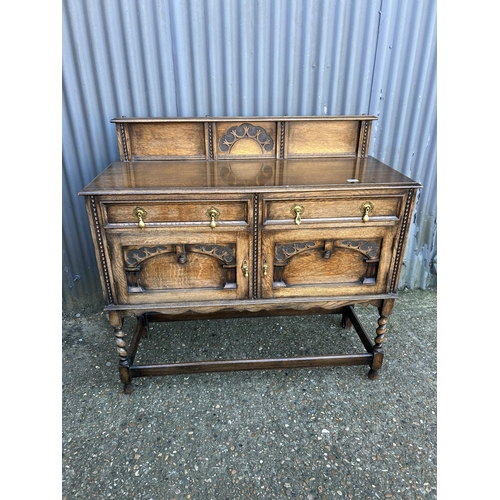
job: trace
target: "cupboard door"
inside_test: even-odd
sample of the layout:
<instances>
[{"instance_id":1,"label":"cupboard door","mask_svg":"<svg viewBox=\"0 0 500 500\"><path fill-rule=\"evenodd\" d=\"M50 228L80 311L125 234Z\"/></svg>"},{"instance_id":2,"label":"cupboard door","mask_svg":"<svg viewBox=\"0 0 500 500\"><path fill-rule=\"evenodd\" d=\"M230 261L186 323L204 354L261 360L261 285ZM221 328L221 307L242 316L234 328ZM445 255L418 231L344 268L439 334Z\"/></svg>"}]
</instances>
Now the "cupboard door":
<instances>
[{"instance_id":1,"label":"cupboard door","mask_svg":"<svg viewBox=\"0 0 500 500\"><path fill-rule=\"evenodd\" d=\"M396 229L394 225L377 227L293 230L289 231L264 231L262 237L262 266L265 271L261 275L262 298L308 297L362 295L372 295L386 292Z\"/></svg>"},{"instance_id":2,"label":"cupboard door","mask_svg":"<svg viewBox=\"0 0 500 500\"><path fill-rule=\"evenodd\" d=\"M174 231L162 229L139 232L111 232L108 236L112 265L119 304L157 304L165 302L204 301L242 299L247 298L249 293L249 269L251 260L249 233L241 231L196 232L180 230Z\"/></svg>"}]
</instances>

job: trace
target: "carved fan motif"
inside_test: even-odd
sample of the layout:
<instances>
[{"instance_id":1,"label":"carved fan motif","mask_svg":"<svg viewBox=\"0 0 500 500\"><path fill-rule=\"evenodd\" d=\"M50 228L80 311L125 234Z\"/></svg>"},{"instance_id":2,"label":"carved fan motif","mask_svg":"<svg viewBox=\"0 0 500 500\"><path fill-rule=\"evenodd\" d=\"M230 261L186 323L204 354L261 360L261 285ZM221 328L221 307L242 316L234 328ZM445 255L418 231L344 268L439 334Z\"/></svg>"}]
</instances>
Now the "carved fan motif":
<instances>
[{"instance_id":1,"label":"carved fan motif","mask_svg":"<svg viewBox=\"0 0 500 500\"><path fill-rule=\"evenodd\" d=\"M239 141L243 139L250 139L256 142L260 147L262 153L268 153L272 151L274 147L274 141L267 133L265 129L259 126L253 125L250 123L243 123L243 124L229 128L226 133L219 141L219 149L223 152L230 153L234 145Z\"/></svg>"}]
</instances>

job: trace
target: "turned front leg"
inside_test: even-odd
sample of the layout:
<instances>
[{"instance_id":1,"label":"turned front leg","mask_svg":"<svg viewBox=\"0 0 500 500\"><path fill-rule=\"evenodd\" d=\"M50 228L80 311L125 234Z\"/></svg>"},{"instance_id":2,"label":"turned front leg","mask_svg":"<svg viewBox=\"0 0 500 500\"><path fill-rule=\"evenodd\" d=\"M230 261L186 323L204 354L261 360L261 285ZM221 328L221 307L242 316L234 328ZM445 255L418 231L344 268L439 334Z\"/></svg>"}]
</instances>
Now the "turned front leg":
<instances>
[{"instance_id":1,"label":"turned front leg","mask_svg":"<svg viewBox=\"0 0 500 500\"><path fill-rule=\"evenodd\" d=\"M129 354L127 350L127 345L124 337L123 326L123 319L120 313L116 312L109 312L109 321L114 330L115 342L119 358L119 369L120 379L124 386L124 391L129 395L134 389L134 388L131 382L130 365Z\"/></svg>"},{"instance_id":2,"label":"turned front leg","mask_svg":"<svg viewBox=\"0 0 500 500\"><path fill-rule=\"evenodd\" d=\"M374 340L375 344L373 348L373 358L370 370L368 376L371 380L377 378L379 369L381 368L384 356L383 345L382 345L385 340L385 336L387 328L388 319L392 311L394 299L390 299L385 301L379 309L378 327L376 330L376 336Z\"/></svg>"}]
</instances>

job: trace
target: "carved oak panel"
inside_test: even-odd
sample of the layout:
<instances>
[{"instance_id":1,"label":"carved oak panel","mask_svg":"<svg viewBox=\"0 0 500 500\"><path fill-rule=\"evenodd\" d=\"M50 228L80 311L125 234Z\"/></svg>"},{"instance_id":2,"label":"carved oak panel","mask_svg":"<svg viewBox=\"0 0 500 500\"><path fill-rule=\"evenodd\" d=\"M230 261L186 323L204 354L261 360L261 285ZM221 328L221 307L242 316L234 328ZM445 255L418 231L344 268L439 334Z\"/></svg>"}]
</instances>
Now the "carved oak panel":
<instances>
[{"instance_id":1,"label":"carved oak panel","mask_svg":"<svg viewBox=\"0 0 500 500\"><path fill-rule=\"evenodd\" d=\"M248 122L228 123L224 122L217 124L217 137L218 137L216 150L218 158L255 157L253 158L264 157L274 158L276 155L276 122Z\"/></svg>"},{"instance_id":2,"label":"carved oak panel","mask_svg":"<svg viewBox=\"0 0 500 500\"><path fill-rule=\"evenodd\" d=\"M292 297L342 294L347 290L351 293L369 293L376 290L377 294L386 287L393 236L393 230L389 228L369 228L367 231L346 229L335 231L301 230L292 233L283 231L270 231L263 236L263 251L266 261L273 263L263 281L263 297ZM324 237L307 239L299 237L308 235ZM366 237L359 237L364 233L368 233Z\"/></svg>"},{"instance_id":3,"label":"carved oak panel","mask_svg":"<svg viewBox=\"0 0 500 500\"><path fill-rule=\"evenodd\" d=\"M196 245L175 244L171 245L161 245L153 247L123 247L124 263L127 279L129 293L143 293L149 290L207 288L236 288L235 262L235 245L196 244Z\"/></svg>"},{"instance_id":4,"label":"carved oak panel","mask_svg":"<svg viewBox=\"0 0 500 500\"><path fill-rule=\"evenodd\" d=\"M162 303L166 301L205 300L232 300L248 296L249 280L245 273L244 263L250 263L250 239L248 233L224 231L218 227L197 233L173 232L169 230L152 230L148 233L147 229L130 234L126 232L116 231L108 233L112 262L112 270L116 284L117 300L122 303L140 304L146 301L152 303Z\"/></svg>"}]
</instances>

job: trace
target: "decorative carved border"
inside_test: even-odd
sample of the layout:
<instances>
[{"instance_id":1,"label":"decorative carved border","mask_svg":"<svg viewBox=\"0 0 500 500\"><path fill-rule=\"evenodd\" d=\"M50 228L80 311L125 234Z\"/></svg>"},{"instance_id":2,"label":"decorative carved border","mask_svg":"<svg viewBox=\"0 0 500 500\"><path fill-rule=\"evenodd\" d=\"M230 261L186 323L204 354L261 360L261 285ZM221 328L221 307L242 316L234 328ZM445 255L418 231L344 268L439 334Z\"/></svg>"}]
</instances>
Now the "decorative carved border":
<instances>
[{"instance_id":1,"label":"decorative carved border","mask_svg":"<svg viewBox=\"0 0 500 500\"><path fill-rule=\"evenodd\" d=\"M410 209L412 205L413 198L415 191L414 189L409 189L408 195L401 227L401 230L395 257L393 273L390 288L390 293L394 293L395 289L397 286L396 280L402 256L402 251L406 237L407 229L408 231L409 221Z\"/></svg>"},{"instance_id":2,"label":"decorative carved border","mask_svg":"<svg viewBox=\"0 0 500 500\"><path fill-rule=\"evenodd\" d=\"M135 267L145 260L152 257L168 252L167 247L161 246L155 247L148 247L134 248L125 252L125 261L127 265L131 267Z\"/></svg>"},{"instance_id":3,"label":"decorative carved border","mask_svg":"<svg viewBox=\"0 0 500 500\"><path fill-rule=\"evenodd\" d=\"M276 259L279 263L283 263L287 261L291 257L301 252L317 246L315 242L311 241L310 242L298 243L292 243L281 245L276 247L275 254Z\"/></svg>"},{"instance_id":4,"label":"decorative carved border","mask_svg":"<svg viewBox=\"0 0 500 500\"><path fill-rule=\"evenodd\" d=\"M351 249L357 250L364 255L372 259L376 258L378 254L379 248L378 244L374 241L358 240L345 240L341 242L341 245Z\"/></svg>"},{"instance_id":5,"label":"decorative carved border","mask_svg":"<svg viewBox=\"0 0 500 500\"><path fill-rule=\"evenodd\" d=\"M297 243L297 242L280 245L276 247L275 251L276 263L283 264L293 256L312 248L324 248L324 242L315 242L312 241L308 242ZM374 259L377 258L379 251L379 247L378 243L374 241L358 240L345 240L341 241L333 241L333 246L338 248L342 247L357 251L370 259Z\"/></svg>"},{"instance_id":6,"label":"decorative carved border","mask_svg":"<svg viewBox=\"0 0 500 500\"><path fill-rule=\"evenodd\" d=\"M290 300L290 302L280 302L276 300L266 298L258 301L227 301L224 306L224 310L239 312L243 311L255 313L264 311L288 310L292 308L295 310L306 311L318 308L340 312L343 307L355 304L370 304L377 305L380 299L368 300L370 299L358 299L354 296L349 300L337 300L312 298L306 302L297 300ZM150 313L157 312L160 314L177 315L205 314L216 313L220 311L220 305L198 306L195 308L177 303L171 303L166 307L151 307Z\"/></svg>"},{"instance_id":7,"label":"decorative carved border","mask_svg":"<svg viewBox=\"0 0 500 500\"><path fill-rule=\"evenodd\" d=\"M256 271L258 267L259 240L258 222L259 204L259 195L254 193L253 206L253 270L252 274L253 278L252 286L253 285L252 295L253 299L258 299L257 289L258 291L257 285L258 281L257 277L258 273Z\"/></svg>"},{"instance_id":8,"label":"decorative carved border","mask_svg":"<svg viewBox=\"0 0 500 500\"><path fill-rule=\"evenodd\" d=\"M210 162L214 160L213 139L213 129L212 122L208 122L207 124L208 138L209 158Z\"/></svg>"},{"instance_id":9,"label":"decorative carved border","mask_svg":"<svg viewBox=\"0 0 500 500\"><path fill-rule=\"evenodd\" d=\"M166 253L176 253L176 245L170 245L168 246L144 247L130 249L126 251L124 256L126 264L130 267L136 267L142 262L152 257ZM197 245L183 245L190 251L215 257L225 264L233 264L235 261L235 251L233 246L227 245L195 244Z\"/></svg>"},{"instance_id":10,"label":"decorative carved border","mask_svg":"<svg viewBox=\"0 0 500 500\"><path fill-rule=\"evenodd\" d=\"M285 122L281 122L280 131L280 159L284 159L285 136Z\"/></svg>"},{"instance_id":11,"label":"decorative carved border","mask_svg":"<svg viewBox=\"0 0 500 500\"><path fill-rule=\"evenodd\" d=\"M102 272L106 288L107 298L107 305L113 304L113 298L108 270L106 260L103 241L97 210L96 204L94 196L90 196L90 203L95 232L98 248L100 259L100 264L102 268Z\"/></svg>"},{"instance_id":12,"label":"decorative carved border","mask_svg":"<svg viewBox=\"0 0 500 500\"><path fill-rule=\"evenodd\" d=\"M365 158L367 144L368 134L370 123L369 121L364 121L363 135L361 151L360 156L361 158Z\"/></svg>"},{"instance_id":13,"label":"decorative carved border","mask_svg":"<svg viewBox=\"0 0 500 500\"><path fill-rule=\"evenodd\" d=\"M227 264L231 264L235 262L234 250L233 246L227 245L196 244L192 246L192 250L196 252L202 253L208 255L213 256Z\"/></svg>"},{"instance_id":14,"label":"decorative carved border","mask_svg":"<svg viewBox=\"0 0 500 500\"><path fill-rule=\"evenodd\" d=\"M123 153L124 159L124 161L129 161L129 157L127 145L125 130L124 124L120 122L120 129L121 145Z\"/></svg>"}]
</instances>

